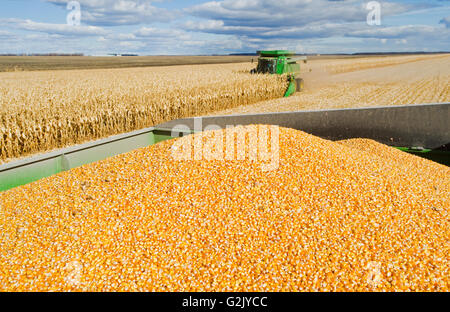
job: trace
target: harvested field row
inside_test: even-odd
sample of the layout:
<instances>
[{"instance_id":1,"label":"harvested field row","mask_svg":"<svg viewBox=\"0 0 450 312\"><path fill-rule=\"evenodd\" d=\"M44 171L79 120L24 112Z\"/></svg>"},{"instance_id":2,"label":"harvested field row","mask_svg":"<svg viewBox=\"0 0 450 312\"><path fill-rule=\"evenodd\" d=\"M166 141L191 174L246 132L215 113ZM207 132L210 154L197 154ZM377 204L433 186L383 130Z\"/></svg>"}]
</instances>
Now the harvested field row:
<instances>
[{"instance_id":1,"label":"harvested field row","mask_svg":"<svg viewBox=\"0 0 450 312\"><path fill-rule=\"evenodd\" d=\"M213 111L251 104L264 100L282 97L287 85L285 77L265 75L249 75L251 64L237 64L163 67L124 69L7 73L0 73L0 161L62 147L155 125L169 120L208 113Z\"/></svg>"},{"instance_id":2,"label":"harvested field row","mask_svg":"<svg viewBox=\"0 0 450 312\"><path fill-rule=\"evenodd\" d=\"M81 56L0 56L0 72L23 71L52 70L84 69L119 68L147 67L160 66L188 65L201 64L220 64L231 63L250 62L253 56L152 56L118 57L113 56L109 57Z\"/></svg>"},{"instance_id":3,"label":"harvested field row","mask_svg":"<svg viewBox=\"0 0 450 312\"><path fill-rule=\"evenodd\" d=\"M21 187L0 194L0 291L41 290L134 291L449 291L448 241L450 237L448 214L450 198L449 168L367 140L353 140L335 143L292 129L279 128L279 167L271 171L261 171L261 160L194 160L176 161L171 157L175 143L209 145L207 139L227 137L229 130L243 135L255 125L199 134L161 143L79 168ZM260 131L268 126L256 126ZM275 128L269 128L271 138ZM270 143L271 151L277 146Z\"/></svg>"},{"instance_id":4,"label":"harvested field row","mask_svg":"<svg viewBox=\"0 0 450 312\"><path fill-rule=\"evenodd\" d=\"M331 73L334 74L344 73L368 69L384 67L395 65L410 63L428 59L446 57L446 55L425 55L419 56L415 55L413 56L398 56L374 57L368 58L352 59L350 63L349 60L345 59L339 60L335 60L330 64L326 65L326 70Z\"/></svg>"}]
</instances>

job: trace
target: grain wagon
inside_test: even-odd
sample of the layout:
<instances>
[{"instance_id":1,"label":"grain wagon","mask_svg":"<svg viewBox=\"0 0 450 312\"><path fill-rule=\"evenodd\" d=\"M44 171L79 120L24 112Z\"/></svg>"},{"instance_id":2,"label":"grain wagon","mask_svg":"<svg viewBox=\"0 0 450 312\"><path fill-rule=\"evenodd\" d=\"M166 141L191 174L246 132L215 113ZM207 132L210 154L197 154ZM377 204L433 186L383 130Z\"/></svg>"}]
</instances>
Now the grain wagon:
<instances>
[{"instance_id":1,"label":"grain wagon","mask_svg":"<svg viewBox=\"0 0 450 312\"><path fill-rule=\"evenodd\" d=\"M255 124L267 124L302 130L308 133L330 140L341 140L353 138L368 138L390 146L398 147L404 151L450 166L450 152L448 147L450 142L450 103L430 104L352 109L286 112L280 113L269 113L191 118L176 120L153 127L111 137L90 143L80 145L8 163L0 166L0 192L25 184L74 168L166 140L202 131L212 125L220 127Z\"/></svg>"}]
</instances>

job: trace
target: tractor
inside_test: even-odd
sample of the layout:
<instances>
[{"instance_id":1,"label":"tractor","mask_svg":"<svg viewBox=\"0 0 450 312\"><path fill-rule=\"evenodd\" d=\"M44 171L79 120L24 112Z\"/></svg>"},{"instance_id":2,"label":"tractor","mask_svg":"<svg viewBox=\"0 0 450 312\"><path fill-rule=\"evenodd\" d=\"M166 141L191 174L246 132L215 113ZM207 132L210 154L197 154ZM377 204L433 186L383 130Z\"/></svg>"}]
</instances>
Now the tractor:
<instances>
[{"instance_id":1,"label":"tractor","mask_svg":"<svg viewBox=\"0 0 450 312\"><path fill-rule=\"evenodd\" d=\"M257 51L258 56L259 55L257 68L250 71L254 74L258 73L265 74L276 74L280 75L287 74L288 82L288 87L283 97L288 97L296 92L302 91L304 87L304 83L303 79L298 77L300 70L300 65L296 61L304 61L306 64L307 58L304 56L294 57L296 52L284 50L274 50L270 51Z\"/></svg>"}]
</instances>

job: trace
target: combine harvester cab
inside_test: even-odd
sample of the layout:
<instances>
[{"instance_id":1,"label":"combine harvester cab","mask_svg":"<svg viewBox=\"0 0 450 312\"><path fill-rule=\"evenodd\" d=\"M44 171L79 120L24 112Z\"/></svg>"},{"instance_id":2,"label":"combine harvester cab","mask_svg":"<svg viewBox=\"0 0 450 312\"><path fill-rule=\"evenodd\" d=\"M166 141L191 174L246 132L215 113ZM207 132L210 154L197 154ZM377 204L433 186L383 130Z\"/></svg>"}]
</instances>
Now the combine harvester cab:
<instances>
[{"instance_id":1,"label":"combine harvester cab","mask_svg":"<svg viewBox=\"0 0 450 312\"><path fill-rule=\"evenodd\" d=\"M257 54L259 55L257 68L252 70L251 73L270 74L275 74L280 75L287 74L288 78L288 87L285 93L284 97L288 97L294 93L302 91L304 87L304 83L303 79L298 77L301 68L297 61L304 61L306 64L307 58L303 56L295 57L295 52L286 50L273 50L271 51L258 51Z\"/></svg>"}]
</instances>

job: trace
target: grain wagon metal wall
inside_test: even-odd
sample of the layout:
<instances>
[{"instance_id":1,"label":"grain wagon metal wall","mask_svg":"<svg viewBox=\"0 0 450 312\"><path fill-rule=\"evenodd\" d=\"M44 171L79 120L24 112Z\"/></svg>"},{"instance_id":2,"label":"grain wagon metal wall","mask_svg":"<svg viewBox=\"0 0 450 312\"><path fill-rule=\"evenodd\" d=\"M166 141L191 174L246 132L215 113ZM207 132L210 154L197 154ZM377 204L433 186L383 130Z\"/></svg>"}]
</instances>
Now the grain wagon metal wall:
<instances>
[{"instance_id":1,"label":"grain wagon metal wall","mask_svg":"<svg viewBox=\"0 0 450 312\"><path fill-rule=\"evenodd\" d=\"M123 153L151 145L163 140L170 139L170 133L156 131L153 127L115 136L93 142L59 150L41 155L35 156L5 164L0 166L0 191L7 190L18 186L27 184L38 180L61 172Z\"/></svg>"},{"instance_id":2,"label":"grain wagon metal wall","mask_svg":"<svg viewBox=\"0 0 450 312\"><path fill-rule=\"evenodd\" d=\"M450 103L384 107L361 109L327 110L245 115L239 115L182 119L163 124L155 128L148 128L56 151L5 164L0 166L0 191L29 183L67 170L139 148L151 145L160 141L202 130L207 126L216 125L223 127L229 125L272 124L297 129L332 140L360 137L370 138L389 145L406 147L419 146L429 148L435 148L450 142Z\"/></svg>"},{"instance_id":3,"label":"grain wagon metal wall","mask_svg":"<svg viewBox=\"0 0 450 312\"><path fill-rule=\"evenodd\" d=\"M157 128L176 129L181 125L185 125L190 129L194 129L194 123L201 124L199 131L210 125L216 125L223 127L230 125L269 124L301 130L311 134L332 140L337 140L353 138L369 138L391 146L435 148L450 143L450 103L443 103L439 104L433 104L398 106L377 107L373 108L308 111L254 114L223 116L218 116L182 119L162 124Z\"/></svg>"}]
</instances>

